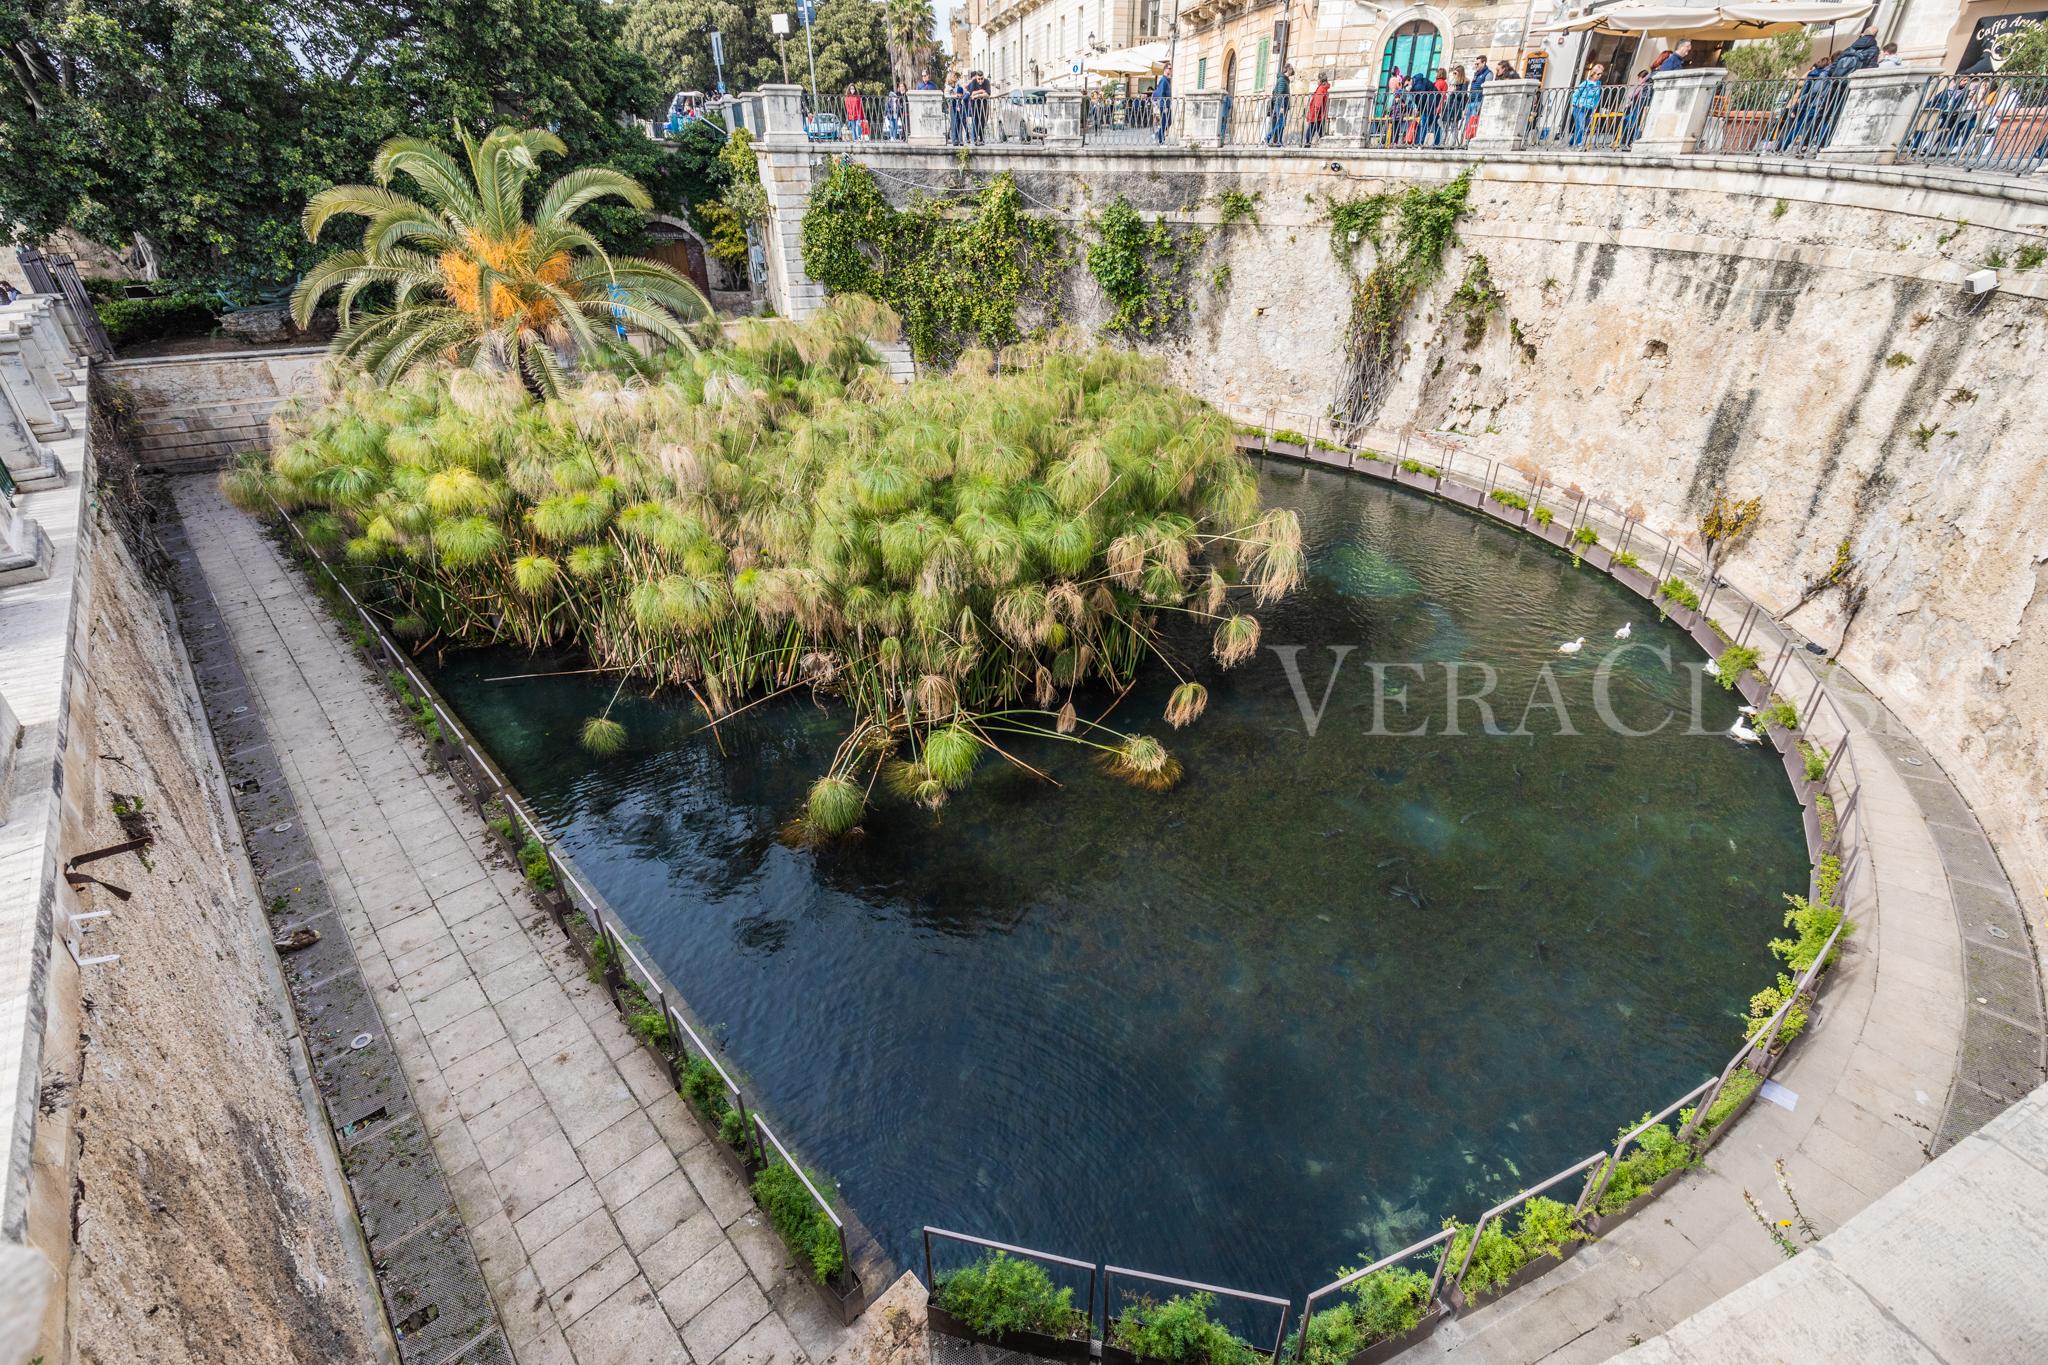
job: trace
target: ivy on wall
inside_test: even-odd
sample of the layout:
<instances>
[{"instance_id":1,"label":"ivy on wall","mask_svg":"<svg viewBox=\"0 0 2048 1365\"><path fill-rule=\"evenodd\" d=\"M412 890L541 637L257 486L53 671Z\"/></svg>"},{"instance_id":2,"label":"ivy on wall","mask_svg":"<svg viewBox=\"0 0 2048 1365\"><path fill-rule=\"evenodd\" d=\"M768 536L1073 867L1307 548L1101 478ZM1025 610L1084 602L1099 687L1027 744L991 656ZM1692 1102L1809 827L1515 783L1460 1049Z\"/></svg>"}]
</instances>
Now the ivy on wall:
<instances>
[{"instance_id":1,"label":"ivy on wall","mask_svg":"<svg viewBox=\"0 0 2048 1365\"><path fill-rule=\"evenodd\" d=\"M812 195L800 228L804 267L809 276L832 293L862 293L889 304L901 317L914 354L921 363L946 364L968 344L997 348L1019 339L1018 307L1028 298L1050 306L1059 274L1061 232L1057 224L1025 213L1015 179L1003 172L972 194L944 200L921 195L902 211L887 204L872 174L864 167L842 158Z\"/></svg>"},{"instance_id":2,"label":"ivy on wall","mask_svg":"<svg viewBox=\"0 0 2048 1365\"><path fill-rule=\"evenodd\" d=\"M1097 240L1088 247L1087 267L1115 309L1103 331L1129 341L1153 340L1172 333L1191 311L1189 274L1211 230L1193 227L1172 228L1163 217L1149 223L1119 194L1094 219ZM1247 212L1256 215L1246 198Z\"/></svg>"},{"instance_id":3,"label":"ivy on wall","mask_svg":"<svg viewBox=\"0 0 2048 1365\"><path fill-rule=\"evenodd\" d=\"M1427 188L1421 186L1329 203L1332 251L1352 279L1352 296L1345 340L1345 372L1333 416L1355 434L1378 413L1395 376L1399 335L1417 295L1441 276L1447 254L1457 243L1457 223L1466 211L1471 174L1469 169L1445 185ZM1370 242L1376 254L1372 267L1361 276L1353 262L1359 245Z\"/></svg>"}]
</instances>

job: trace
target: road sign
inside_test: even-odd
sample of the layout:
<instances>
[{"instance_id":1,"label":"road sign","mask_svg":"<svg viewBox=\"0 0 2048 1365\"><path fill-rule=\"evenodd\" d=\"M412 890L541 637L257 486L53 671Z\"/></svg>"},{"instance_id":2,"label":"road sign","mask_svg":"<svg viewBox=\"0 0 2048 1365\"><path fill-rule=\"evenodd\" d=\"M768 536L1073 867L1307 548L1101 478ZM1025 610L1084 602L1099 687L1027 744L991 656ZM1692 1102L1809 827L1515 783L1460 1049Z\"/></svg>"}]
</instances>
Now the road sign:
<instances>
[{"instance_id":1,"label":"road sign","mask_svg":"<svg viewBox=\"0 0 2048 1365\"><path fill-rule=\"evenodd\" d=\"M807 28L813 24L815 17L815 7L814 0L797 0L797 9L799 19Z\"/></svg>"},{"instance_id":2,"label":"road sign","mask_svg":"<svg viewBox=\"0 0 2048 1365\"><path fill-rule=\"evenodd\" d=\"M774 36L785 37L791 33L791 19L787 13L775 13L770 15L771 23L771 32Z\"/></svg>"},{"instance_id":3,"label":"road sign","mask_svg":"<svg viewBox=\"0 0 2048 1365\"><path fill-rule=\"evenodd\" d=\"M716 65L722 66L724 58L721 33L713 30L709 35L712 59Z\"/></svg>"}]
</instances>

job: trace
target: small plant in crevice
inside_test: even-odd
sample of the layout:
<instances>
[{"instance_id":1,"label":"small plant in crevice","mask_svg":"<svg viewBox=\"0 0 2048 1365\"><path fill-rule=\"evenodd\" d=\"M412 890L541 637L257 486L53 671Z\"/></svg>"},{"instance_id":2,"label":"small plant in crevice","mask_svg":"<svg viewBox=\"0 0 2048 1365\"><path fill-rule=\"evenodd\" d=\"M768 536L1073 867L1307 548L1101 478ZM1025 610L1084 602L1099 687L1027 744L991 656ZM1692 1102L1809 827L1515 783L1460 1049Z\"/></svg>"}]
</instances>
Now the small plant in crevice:
<instances>
[{"instance_id":1,"label":"small plant in crevice","mask_svg":"<svg viewBox=\"0 0 2048 1365\"><path fill-rule=\"evenodd\" d=\"M1916 448L1922 451L1928 450L1934 437L1940 433L1940 429L1935 425L1922 423L1916 426L1911 438Z\"/></svg>"},{"instance_id":2,"label":"small plant in crevice","mask_svg":"<svg viewBox=\"0 0 2048 1365\"><path fill-rule=\"evenodd\" d=\"M1944 401L1951 406L1966 403L1974 403L1978 397L1977 391L1959 385L1947 395Z\"/></svg>"},{"instance_id":3,"label":"small plant in crevice","mask_svg":"<svg viewBox=\"0 0 2048 1365\"><path fill-rule=\"evenodd\" d=\"M1243 222L1256 226L1260 224L1259 203L1263 196L1261 192L1246 192L1235 188L1222 191L1217 197L1218 223L1225 226Z\"/></svg>"},{"instance_id":4,"label":"small plant in crevice","mask_svg":"<svg viewBox=\"0 0 2048 1365\"><path fill-rule=\"evenodd\" d=\"M1909 367L1915 364L1914 358L1901 351L1896 351L1888 355L1884 363L1887 368L1898 369Z\"/></svg>"},{"instance_id":5,"label":"small plant in crevice","mask_svg":"<svg viewBox=\"0 0 2048 1365\"><path fill-rule=\"evenodd\" d=\"M2040 243L2029 243L2019 247L2015 261L2016 268L2020 270L2031 270L2040 267L2044 262L2048 262L2048 246Z\"/></svg>"},{"instance_id":6,"label":"small plant in crevice","mask_svg":"<svg viewBox=\"0 0 2048 1365\"><path fill-rule=\"evenodd\" d=\"M1790 1179L1785 1160L1781 1156L1774 1163L1778 1183L1791 1208L1801 1236L1807 1244L1817 1243L1821 1238L1817 1228L1809 1217L1805 1215L1791 1187Z\"/></svg>"},{"instance_id":7,"label":"small plant in crevice","mask_svg":"<svg viewBox=\"0 0 2048 1365\"><path fill-rule=\"evenodd\" d=\"M1754 1218L1767 1233L1784 1256L1788 1259L1798 1254L1801 1248L1786 1235L1785 1229L1791 1226L1791 1220L1774 1220L1766 1215L1749 1190L1744 1189L1743 1198Z\"/></svg>"},{"instance_id":8,"label":"small plant in crevice","mask_svg":"<svg viewBox=\"0 0 2048 1365\"><path fill-rule=\"evenodd\" d=\"M1993 248L1986 253L1982 263L1984 268L1994 270L2004 269L2007 264L2007 258L2003 248Z\"/></svg>"},{"instance_id":9,"label":"small plant in crevice","mask_svg":"<svg viewBox=\"0 0 2048 1365\"><path fill-rule=\"evenodd\" d=\"M1467 350L1475 349L1483 340L1493 315L1500 310L1505 301L1505 296L1492 279L1486 256L1474 253L1469 260L1465 274L1450 300L1447 313L1463 318L1464 345Z\"/></svg>"}]
</instances>

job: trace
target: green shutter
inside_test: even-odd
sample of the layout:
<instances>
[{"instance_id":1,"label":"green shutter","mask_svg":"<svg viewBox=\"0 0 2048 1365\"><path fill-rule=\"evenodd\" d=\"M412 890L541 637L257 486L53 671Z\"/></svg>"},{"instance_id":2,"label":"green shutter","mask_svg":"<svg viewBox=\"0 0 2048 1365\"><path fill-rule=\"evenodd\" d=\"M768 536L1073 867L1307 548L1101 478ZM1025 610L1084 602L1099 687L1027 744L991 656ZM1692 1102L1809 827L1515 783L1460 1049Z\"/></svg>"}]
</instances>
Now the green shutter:
<instances>
[{"instance_id":1,"label":"green shutter","mask_svg":"<svg viewBox=\"0 0 2048 1365\"><path fill-rule=\"evenodd\" d=\"M1258 44L1255 71L1255 83L1253 88L1255 92L1267 89L1271 42L1270 38L1261 38Z\"/></svg>"},{"instance_id":2,"label":"green shutter","mask_svg":"<svg viewBox=\"0 0 2048 1365\"><path fill-rule=\"evenodd\" d=\"M1206 89L1206 76L1207 58L1198 58L1195 89L1200 90Z\"/></svg>"}]
</instances>

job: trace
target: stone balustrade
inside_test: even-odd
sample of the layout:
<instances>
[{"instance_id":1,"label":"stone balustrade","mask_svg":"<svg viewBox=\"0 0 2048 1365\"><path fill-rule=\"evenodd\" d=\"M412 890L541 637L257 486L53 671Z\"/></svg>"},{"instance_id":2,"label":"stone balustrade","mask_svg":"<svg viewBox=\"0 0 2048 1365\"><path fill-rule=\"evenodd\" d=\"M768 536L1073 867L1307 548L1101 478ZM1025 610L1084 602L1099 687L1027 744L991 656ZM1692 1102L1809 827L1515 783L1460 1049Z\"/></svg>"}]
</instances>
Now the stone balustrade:
<instances>
[{"instance_id":1,"label":"stone balustrade","mask_svg":"<svg viewBox=\"0 0 2048 1365\"><path fill-rule=\"evenodd\" d=\"M65 486L69 475L59 447L76 441L84 432L86 363L74 341L67 302L53 295L26 295L0 307L0 587L40 579L48 575L52 552L50 539L29 512L28 496Z\"/></svg>"}]
</instances>

